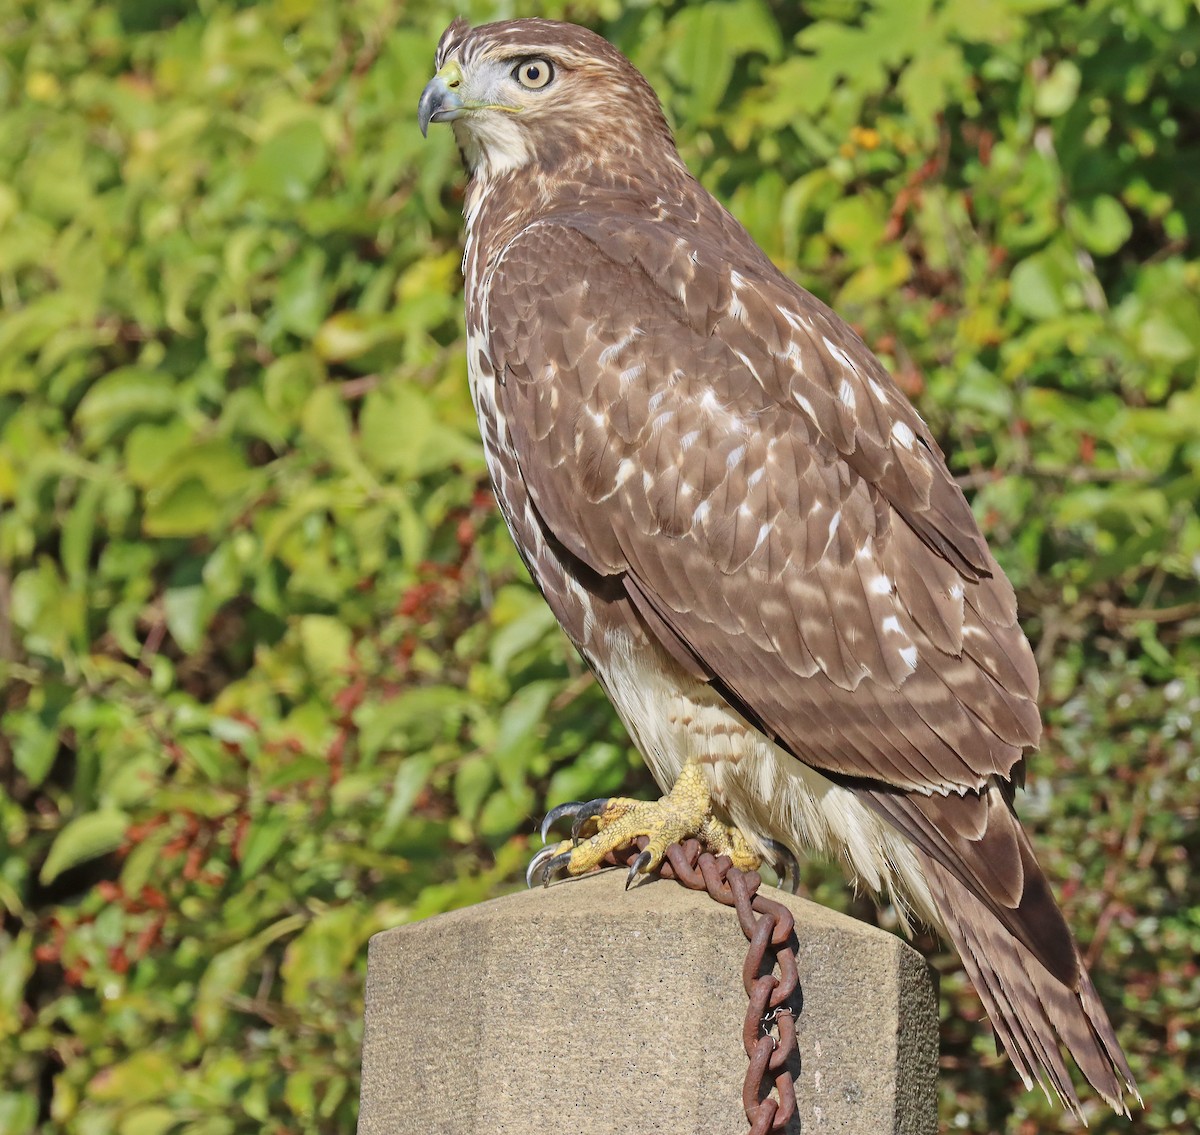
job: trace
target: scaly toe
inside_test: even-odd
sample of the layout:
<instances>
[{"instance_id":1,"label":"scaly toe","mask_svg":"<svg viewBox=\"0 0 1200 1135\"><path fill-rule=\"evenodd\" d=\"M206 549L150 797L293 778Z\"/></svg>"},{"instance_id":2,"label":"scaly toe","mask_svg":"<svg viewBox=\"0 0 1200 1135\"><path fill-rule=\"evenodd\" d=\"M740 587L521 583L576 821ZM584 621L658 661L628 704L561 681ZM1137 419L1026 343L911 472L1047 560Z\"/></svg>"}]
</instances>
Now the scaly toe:
<instances>
[{"instance_id":1,"label":"scaly toe","mask_svg":"<svg viewBox=\"0 0 1200 1135\"><path fill-rule=\"evenodd\" d=\"M737 828L728 825L711 816L706 817L697 834L707 849L715 856L726 855L731 861L733 866L744 871L756 870L762 862L761 858Z\"/></svg>"},{"instance_id":2,"label":"scaly toe","mask_svg":"<svg viewBox=\"0 0 1200 1135\"><path fill-rule=\"evenodd\" d=\"M585 828L594 822L595 828L600 831L617 821L644 802L619 797L594 799L587 802L571 802L558 805L547 814L541 825L541 834L544 841L553 826L566 817L572 817L571 837L576 844L583 836Z\"/></svg>"},{"instance_id":3,"label":"scaly toe","mask_svg":"<svg viewBox=\"0 0 1200 1135\"><path fill-rule=\"evenodd\" d=\"M544 840L555 825L571 818L571 838L542 848L532 859L526 875L530 887L539 879L546 884L560 870L578 876L602 866L609 854L629 847L644 836L647 841L632 863L627 878L627 887L659 866L669 845L697 835L714 855L727 855L735 866L745 870L755 870L762 860L740 832L712 816L712 799L704 769L697 763L688 763L682 768L671 791L658 801L639 801L622 797L559 804L548 813L540 827Z\"/></svg>"}]
</instances>

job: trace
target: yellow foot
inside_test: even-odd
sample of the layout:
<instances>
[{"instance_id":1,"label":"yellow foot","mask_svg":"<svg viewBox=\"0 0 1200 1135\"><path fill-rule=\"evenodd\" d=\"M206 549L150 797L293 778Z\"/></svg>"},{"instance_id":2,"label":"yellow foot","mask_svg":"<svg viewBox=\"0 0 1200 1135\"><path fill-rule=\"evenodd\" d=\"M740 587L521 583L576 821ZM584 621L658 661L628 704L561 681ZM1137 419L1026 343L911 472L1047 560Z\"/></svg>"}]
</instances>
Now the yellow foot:
<instances>
[{"instance_id":1,"label":"yellow foot","mask_svg":"<svg viewBox=\"0 0 1200 1135\"><path fill-rule=\"evenodd\" d=\"M525 878L531 887L538 878L544 885L562 869L574 876L596 869L609 852L632 845L639 836L650 840L630 868L626 886L659 866L669 845L696 836L715 855L727 855L738 869L755 870L762 862L740 831L713 818L711 797L704 771L696 764L685 765L670 792L655 803L619 797L559 805L547 815L541 827L543 840L553 825L565 817L572 817L571 839L543 847L531 861Z\"/></svg>"}]
</instances>

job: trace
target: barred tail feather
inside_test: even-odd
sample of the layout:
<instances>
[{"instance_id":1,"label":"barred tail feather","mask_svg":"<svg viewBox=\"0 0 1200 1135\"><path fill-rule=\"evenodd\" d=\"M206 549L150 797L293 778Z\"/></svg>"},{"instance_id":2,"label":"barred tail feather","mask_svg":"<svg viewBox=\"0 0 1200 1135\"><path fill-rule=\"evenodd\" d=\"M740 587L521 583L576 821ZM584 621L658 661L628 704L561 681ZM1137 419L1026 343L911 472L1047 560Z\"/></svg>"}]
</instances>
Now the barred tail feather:
<instances>
[{"instance_id":1,"label":"barred tail feather","mask_svg":"<svg viewBox=\"0 0 1200 1135\"><path fill-rule=\"evenodd\" d=\"M1080 958L1075 987L1065 984L1046 969L1026 946L1001 924L992 911L948 870L926 854L919 853L935 905L1003 1045L1028 1087L1036 1081L1050 1098L1050 1087L1086 1126L1086 1120L1059 1045L1064 1046L1095 1090L1119 1114L1130 1115L1124 1097L1127 1089L1141 1102L1129 1065Z\"/></svg>"}]
</instances>

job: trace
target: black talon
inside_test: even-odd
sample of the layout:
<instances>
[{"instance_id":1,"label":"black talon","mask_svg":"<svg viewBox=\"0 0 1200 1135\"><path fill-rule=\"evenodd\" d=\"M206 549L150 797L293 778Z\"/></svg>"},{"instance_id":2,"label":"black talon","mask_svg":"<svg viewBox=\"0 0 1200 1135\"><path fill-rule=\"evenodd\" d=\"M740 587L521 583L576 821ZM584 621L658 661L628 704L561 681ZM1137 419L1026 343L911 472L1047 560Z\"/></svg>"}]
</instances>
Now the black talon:
<instances>
[{"instance_id":1,"label":"black talon","mask_svg":"<svg viewBox=\"0 0 1200 1135\"><path fill-rule=\"evenodd\" d=\"M800 870L798 861L795 855L788 846L772 839L765 839L764 842L772 854L771 865L778 876L780 889L795 894L800 882Z\"/></svg>"},{"instance_id":2,"label":"black talon","mask_svg":"<svg viewBox=\"0 0 1200 1135\"><path fill-rule=\"evenodd\" d=\"M631 866L626 881L625 888L627 891L638 876L650 863L652 859L651 853L647 850L643 850L638 856Z\"/></svg>"},{"instance_id":3,"label":"black talon","mask_svg":"<svg viewBox=\"0 0 1200 1135\"><path fill-rule=\"evenodd\" d=\"M544 868L542 883L543 887L548 886L553 877L562 869L568 866L571 858L572 853L569 851L558 854L549 859Z\"/></svg>"},{"instance_id":4,"label":"black talon","mask_svg":"<svg viewBox=\"0 0 1200 1135\"><path fill-rule=\"evenodd\" d=\"M568 802L556 806L548 812L542 822L540 832L544 843L552 826L565 816L573 816L586 805L580 802Z\"/></svg>"},{"instance_id":5,"label":"black talon","mask_svg":"<svg viewBox=\"0 0 1200 1135\"><path fill-rule=\"evenodd\" d=\"M571 838L576 843L580 842L582 828L588 821L602 813L609 803L608 797L585 802L571 802L560 804L548 812L541 824L541 835L544 842L551 828L562 819L568 816L572 817Z\"/></svg>"},{"instance_id":6,"label":"black talon","mask_svg":"<svg viewBox=\"0 0 1200 1135\"><path fill-rule=\"evenodd\" d=\"M578 806L571 830L572 841L579 843L583 826L591 819L601 814L608 805L609 799L596 799Z\"/></svg>"},{"instance_id":7,"label":"black talon","mask_svg":"<svg viewBox=\"0 0 1200 1135\"><path fill-rule=\"evenodd\" d=\"M538 869L546 860L552 856L552 847L542 847L533 857L528 864L525 877L528 889L534 887L534 877Z\"/></svg>"},{"instance_id":8,"label":"black talon","mask_svg":"<svg viewBox=\"0 0 1200 1135\"><path fill-rule=\"evenodd\" d=\"M541 849L534 856L527 867L526 880L528 888L534 887L534 881L540 870L542 887L547 886L555 874L569 863L571 856L571 851L555 854L555 844Z\"/></svg>"}]
</instances>

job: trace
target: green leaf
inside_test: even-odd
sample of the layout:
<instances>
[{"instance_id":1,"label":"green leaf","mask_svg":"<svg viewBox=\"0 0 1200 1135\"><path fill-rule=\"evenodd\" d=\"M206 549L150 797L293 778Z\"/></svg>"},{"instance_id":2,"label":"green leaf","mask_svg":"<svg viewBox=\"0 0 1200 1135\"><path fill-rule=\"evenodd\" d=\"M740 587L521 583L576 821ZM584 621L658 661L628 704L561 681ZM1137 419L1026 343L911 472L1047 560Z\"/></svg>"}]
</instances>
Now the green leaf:
<instances>
[{"instance_id":1,"label":"green leaf","mask_svg":"<svg viewBox=\"0 0 1200 1135\"><path fill-rule=\"evenodd\" d=\"M127 1105L166 1098L176 1085L176 1071L167 1053L152 1048L132 1054L125 1060L99 1072L87 1086L87 1094L90 1099L101 1102L116 1102Z\"/></svg>"},{"instance_id":2,"label":"green leaf","mask_svg":"<svg viewBox=\"0 0 1200 1135\"><path fill-rule=\"evenodd\" d=\"M307 440L323 452L342 470L353 472L363 469L352 432L350 417L344 401L333 386L325 385L315 389L306 402L302 416L302 424Z\"/></svg>"},{"instance_id":3,"label":"green leaf","mask_svg":"<svg viewBox=\"0 0 1200 1135\"><path fill-rule=\"evenodd\" d=\"M350 663L353 637L349 628L338 619L321 615L307 615L300 619L298 629L306 664L319 677L330 677L346 671Z\"/></svg>"},{"instance_id":4,"label":"green leaf","mask_svg":"<svg viewBox=\"0 0 1200 1135\"><path fill-rule=\"evenodd\" d=\"M478 819L480 833L489 838L504 837L529 824L532 817L535 802L532 790L524 784L511 789L503 788L488 797Z\"/></svg>"},{"instance_id":5,"label":"green leaf","mask_svg":"<svg viewBox=\"0 0 1200 1135\"><path fill-rule=\"evenodd\" d=\"M275 855L289 836L289 819L285 814L272 810L253 818L242 846L240 872L244 878L253 878Z\"/></svg>"},{"instance_id":6,"label":"green leaf","mask_svg":"<svg viewBox=\"0 0 1200 1135\"><path fill-rule=\"evenodd\" d=\"M163 608L167 627L172 637L184 651L193 652L200 648L206 627L207 595L204 587L199 584L187 584L167 588L163 596ZM161 528L157 534L162 534Z\"/></svg>"},{"instance_id":7,"label":"green leaf","mask_svg":"<svg viewBox=\"0 0 1200 1135\"><path fill-rule=\"evenodd\" d=\"M148 494L146 511L143 520L143 530L148 537L188 537L208 534L215 528L222 513L221 505L204 482L196 477L187 477L164 492L153 491Z\"/></svg>"},{"instance_id":8,"label":"green leaf","mask_svg":"<svg viewBox=\"0 0 1200 1135\"><path fill-rule=\"evenodd\" d=\"M76 587L82 586L88 575L98 511L108 488L102 480L96 479L85 484L63 524L61 550L62 561L69 582Z\"/></svg>"},{"instance_id":9,"label":"green leaf","mask_svg":"<svg viewBox=\"0 0 1200 1135\"><path fill-rule=\"evenodd\" d=\"M165 1135L178 1123L178 1116L175 1109L159 1105L146 1105L130 1109L121 1120L118 1127L118 1135Z\"/></svg>"},{"instance_id":10,"label":"green leaf","mask_svg":"<svg viewBox=\"0 0 1200 1135\"><path fill-rule=\"evenodd\" d=\"M825 233L838 245L861 256L865 256L882 242L887 217L883 202L873 195L860 194L844 198L833 205L825 215Z\"/></svg>"},{"instance_id":11,"label":"green leaf","mask_svg":"<svg viewBox=\"0 0 1200 1135\"><path fill-rule=\"evenodd\" d=\"M1011 295L1013 306L1032 319L1045 320L1063 315L1067 305L1066 294L1067 276L1058 257L1048 252L1041 252L1025 259L1015 266L1011 278Z\"/></svg>"},{"instance_id":12,"label":"green leaf","mask_svg":"<svg viewBox=\"0 0 1200 1135\"><path fill-rule=\"evenodd\" d=\"M162 474L172 468L172 463L193 439L192 431L187 422L179 417L160 423L143 423L136 426L130 431L125 444L125 457L127 473L134 484L144 489L154 487Z\"/></svg>"},{"instance_id":13,"label":"green leaf","mask_svg":"<svg viewBox=\"0 0 1200 1135\"><path fill-rule=\"evenodd\" d=\"M95 449L136 421L165 418L178 411L178 394L169 376L135 367L127 367L111 371L92 385L78 406L75 417L83 431L88 448Z\"/></svg>"},{"instance_id":14,"label":"green leaf","mask_svg":"<svg viewBox=\"0 0 1200 1135\"><path fill-rule=\"evenodd\" d=\"M372 833L372 846L385 847L402 822L409 815L418 796L427 784L435 762L433 756L417 754L404 759L400 764L392 784L391 793L387 808L379 827Z\"/></svg>"},{"instance_id":15,"label":"green leaf","mask_svg":"<svg viewBox=\"0 0 1200 1135\"><path fill-rule=\"evenodd\" d=\"M406 479L444 470L456 464L478 467L481 456L479 445L440 423L428 397L412 385L404 384L378 388L369 395L363 408L361 445L364 457L371 466L381 471L394 471Z\"/></svg>"},{"instance_id":16,"label":"green leaf","mask_svg":"<svg viewBox=\"0 0 1200 1135\"><path fill-rule=\"evenodd\" d=\"M560 683L551 679L527 684L518 690L501 712L492 757L495 769L502 783L510 792L517 793L524 788L530 756L538 750L541 727L551 700L560 691Z\"/></svg>"},{"instance_id":17,"label":"green leaf","mask_svg":"<svg viewBox=\"0 0 1200 1135\"><path fill-rule=\"evenodd\" d=\"M1098 255L1111 255L1124 245L1132 233L1132 223L1126 210L1114 196L1100 195L1088 201L1068 204L1066 215L1068 227L1072 234L1092 252Z\"/></svg>"},{"instance_id":18,"label":"green leaf","mask_svg":"<svg viewBox=\"0 0 1200 1135\"><path fill-rule=\"evenodd\" d=\"M37 1095L33 1092L13 1091L1 1091L0 1096L0 1129L10 1135L34 1135L37 1125L39 1102Z\"/></svg>"},{"instance_id":19,"label":"green leaf","mask_svg":"<svg viewBox=\"0 0 1200 1135\"><path fill-rule=\"evenodd\" d=\"M610 743L600 743L588 747L576 761L557 770L551 779L546 795L547 807L570 801L585 801L602 797L616 791L627 769L627 761L621 748Z\"/></svg>"},{"instance_id":20,"label":"green leaf","mask_svg":"<svg viewBox=\"0 0 1200 1135\"><path fill-rule=\"evenodd\" d=\"M301 929L308 920L307 915L295 914L279 920L250 939L240 942L213 955L206 967L196 992L193 1020L197 1034L203 1039L212 1039L218 1035L229 1010L229 999L241 989L248 979L251 967L272 943Z\"/></svg>"},{"instance_id":21,"label":"green leaf","mask_svg":"<svg viewBox=\"0 0 1200 1135\"><path fill-rule=\"evenodd\" d=\"M1047 77L1035 89L1034 106L1037 113L1045 117L1058 117L1065 113L1075 102L1079 92L1081 75L1078 65L1070 59L1062 59L1057 62Z\"/></svg>"},{"instance_id":22,"label":"green leaf","mask_svg":"<svg viewBox=\"0 0 1200 1135\"><path fill-rule=\"evenodd\" d=\"M284 984L283 999L285 1004L300 1008L310 1002L314 988L319 985L338 987L343 986L345 973L351 968L361 946L375 930L373 922L363 918L359 911L350 906L328 908L310 921L303 931L288 944L281 967Z\"/></svg>"},{"instance_id":23,"label":"green leaf","mask_svg":"<svg viewBox=\"0 0 1200 1135\"><path fill-rule=\"evenodd\" d=\"M1142 322L1138 330L1138 346L1147 357L1174 362L1183 362L1196 356L1198 352L1195 342L1172 317L1170 311L1154 310Z\"/></svg>"},{"instance_id":24,"label":"green leaf","mask_svg":"<svg viewBox=\"0 0 1200 1135\"><path fill-rule=\"evenodd\" d=\"M430 686L405 691L380 703L365 705L356 712L355 719L360 729L360 744L365 758L372 758L387 746L416 751L426 748L442 736L456 732L472 707L472 702L466 691L452 686Z\"/></svg>"},{"instance_id":25,"label":"green leaf","mask_svg":"<svg viewBox=\"0 0 1200 1135\"><path fill-rule=\"evenodd\" d=\"M320 126L315 121L305 120L285 128L265 142L246 172L247 189L252 194L295 204L306 200L327 169L329 154Z\"/></svg>"},{"instance_id":26,"label":"green leaf","mask_svg":"<svg viewBox=\"0 0 1200 1135\"><path fill-rule=\"evenodd\" d=\"M688 8L679 13L671 23L676 43L664 62L675 79L691 88L690 116L700 118L714 110L722 100L733 72L734 58L727 48L724 36L725 24L723 10L716 4L708 4L698 7Z\"/></svg>"},{"instance_id":27,"label":"green leaf","mask_svg":"<svg viewBox=\"0 0 1200 1135\"><path fill-rule=\"evenodd\" d=\"M469 821L474 820L485 799L495 783L495 772L491 762L482 756L476 755L467 758L461 763L454 780L454 794L456 807L459 814Z\"/></svg>"},{"instance_id":28,"label":"green leaf","mask_svg":"<svg viewBox=\"0 0 1200 1135\"><path fill-rule=\"evenodd\" d=\"M6 732L13 750L13 760L17 769L33 788L39 788L48 774L59 752L60 740L60 728L57 722L44 720L42 716L28 712L10 714L5 720Z\"/></svg>"},{"instance_id":29,"label":"green leaf","mask_svg":"<svg viewBox=\"0 0 1200 1135\"><path fill-rule=\"evenodd\" d=\"M114 851L122 843L130 820L125 812L117 810L101 810L82 815L68 822L56 836L39 873L39 881L44 885L48 885L64 872L78 865Z\"/></svg>"},{"instance_id":30,"label":"green leaf","mask_svg":"<svg viewBox=\"0 0 1200 1135\"><path fill-rule=\"evenodd\" d=\"M505 673L515 657L543 640L557 628L557 621L551 609L539 596L524 593L529 597L523 612L500 626L491 638L490 665L499 673Z\"/></svg>"}]
</instances>

